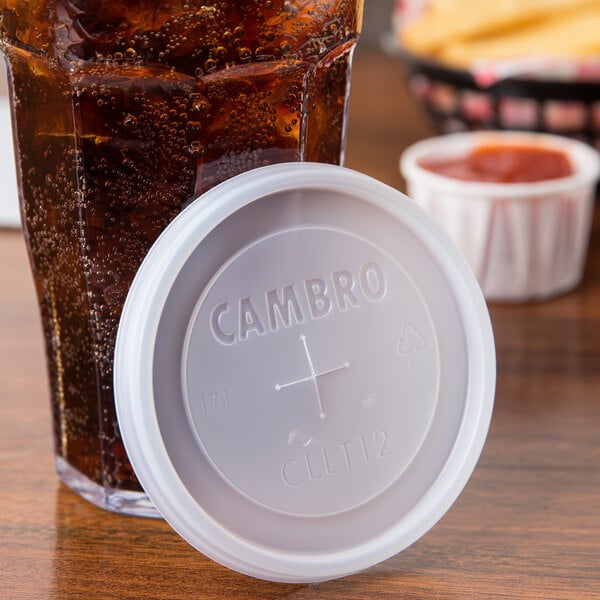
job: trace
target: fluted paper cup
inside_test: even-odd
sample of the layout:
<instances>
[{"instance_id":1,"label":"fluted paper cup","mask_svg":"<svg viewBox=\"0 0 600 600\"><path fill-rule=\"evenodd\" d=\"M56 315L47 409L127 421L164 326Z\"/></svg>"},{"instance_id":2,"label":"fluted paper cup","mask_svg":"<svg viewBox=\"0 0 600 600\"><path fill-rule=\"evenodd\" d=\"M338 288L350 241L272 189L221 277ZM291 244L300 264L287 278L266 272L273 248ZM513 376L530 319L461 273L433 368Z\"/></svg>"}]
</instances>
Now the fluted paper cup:
<instances>
[{"instance_id":1,"label":"fluted paper cup","mask_svg":"<svg viewBox=\"0 0 600 600\"><path fill-rule=\"evenodd\" d=\"M445 135L417 143L406 150L401 159L401 170L407 182L408 193L438 224L461 250L473 269L487 299L502 301L520 301L546 299L575 288L582 279L589 239L597 180L600 174L600 157L597 151L583 143L554 135L496 131ZM459 180L425 170L418 163L424 159L449 159L468 155L472 149L481 146L519 145L549 148L564 152L570 159L574 172L567 177L531 183L483 183Z\"/></svg>"},{"instance_id":2,"label":"fluted paper cup","mask_svg":"<svg viewBox=\"0 0 600 600\"><path fill-rule=\"evenodd\" d=\"M20 218L19 214L17 182L13 147L7 76L5 62L1 54L0 57L0 228L7 227L20 227Z\"/></svg>"}]
</instances>

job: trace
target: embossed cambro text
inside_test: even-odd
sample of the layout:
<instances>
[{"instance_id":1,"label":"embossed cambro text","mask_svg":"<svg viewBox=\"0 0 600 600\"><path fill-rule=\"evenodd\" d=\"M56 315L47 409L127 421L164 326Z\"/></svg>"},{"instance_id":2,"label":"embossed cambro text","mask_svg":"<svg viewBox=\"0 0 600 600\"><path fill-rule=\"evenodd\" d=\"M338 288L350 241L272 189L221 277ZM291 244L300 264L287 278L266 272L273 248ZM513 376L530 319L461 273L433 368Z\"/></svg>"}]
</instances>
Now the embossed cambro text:
<instances>
[{"instance_id":1,"label":"embossed cambro text","mask_svg":"<svg viewBox=\"0 0 600 600\"><path fill-rule=\"evenodd\" d=\"M353 271L345 269L332 272L326 277L309 277L298 283L292 283L266 290L262 296L245 295L234 301L224 301L215 305L210 313L210 330L215 340L223 345L230 346L249 339L252 335L261 336L312 320L324 318L336 311L341 312L358 309L366 303L380 303L386 296L387 286L383 268L377 261L369 261Z\"/></svg>"}]
</instances>

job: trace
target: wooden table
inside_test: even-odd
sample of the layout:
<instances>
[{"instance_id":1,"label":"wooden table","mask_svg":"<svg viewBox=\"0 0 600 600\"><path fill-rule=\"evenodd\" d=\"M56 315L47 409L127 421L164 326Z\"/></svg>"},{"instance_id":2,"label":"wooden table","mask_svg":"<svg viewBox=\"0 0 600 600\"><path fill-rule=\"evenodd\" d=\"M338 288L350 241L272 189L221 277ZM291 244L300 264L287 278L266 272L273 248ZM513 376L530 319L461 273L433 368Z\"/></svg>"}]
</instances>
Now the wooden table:
<instances>
[{"instance_id":1,"label":"wooden table","mask_svg":"<svg viewBox=\"0 0 600 600\"><path fill-rule=\"evenodd\" d=\"M0 599L43 598L215 598L374 599L383 598L508 598L571 599L600 598L600 213L598 209L583 286L572 293L546 303L491 307L498 352L498 381L495 411L488 441L476 471L461 497L435 528L406 551L362 574L318 585L281 585L250 579L216 565L192 549L163 522L106 513L81 500L58 482L53 470L49 405L41 334L32 282L20 233L0 231ZM397 171L397 159L406 145L432 133L405 95L403 75L396 61L365 50L356 56L347 164L400 188L404 185Z\"/></svg>"}]
</instances>

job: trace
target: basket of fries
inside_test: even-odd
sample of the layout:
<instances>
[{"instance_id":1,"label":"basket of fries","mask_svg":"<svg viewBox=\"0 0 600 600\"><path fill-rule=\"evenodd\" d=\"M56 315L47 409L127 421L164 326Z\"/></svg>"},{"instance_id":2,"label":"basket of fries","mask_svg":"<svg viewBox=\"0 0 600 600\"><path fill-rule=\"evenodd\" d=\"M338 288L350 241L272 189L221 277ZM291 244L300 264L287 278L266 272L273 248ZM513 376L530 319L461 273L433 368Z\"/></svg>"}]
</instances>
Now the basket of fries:
<instances>
[{"instance_id":1,"label":"basket of fries","mask_svg":"<svg viewBox=\"0 0 600 600\"><path fill-rule=\"evenodd\" d=\"M600 0L506 0L483 5L479 0L398 0L393 18L394 30L391 45L408 66L410 91L440 132L487 129L527 130L561 134L585 141L600 149Z\"/></svg>"}]
</instances>

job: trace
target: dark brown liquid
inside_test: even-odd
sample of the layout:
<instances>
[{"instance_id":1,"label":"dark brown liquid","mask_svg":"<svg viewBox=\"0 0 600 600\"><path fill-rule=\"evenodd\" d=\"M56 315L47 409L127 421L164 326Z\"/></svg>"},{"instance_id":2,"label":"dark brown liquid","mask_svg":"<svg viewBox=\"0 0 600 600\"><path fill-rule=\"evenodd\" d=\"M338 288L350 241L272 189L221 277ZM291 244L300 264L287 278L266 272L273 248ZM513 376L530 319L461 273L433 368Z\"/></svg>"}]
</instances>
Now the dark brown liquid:
<instances>
[{"instance_id":1,"label":"dark brown liquid","mask_svg":"<svg viewBox=\"0 0 600 600\"><path fill-rule=\"evenodd\" d=\"M112 363L116 331L125 297L138 267L157 236L180 211L203 191L238 173L266 164L302 160L338 163L342 155L350 57L360 24L362 0L300 1L156 1L60 0L16 3L0 0L0 46L8 56L16 122L16 140L26 229L47 344L57 455L101 486L124 490L140 489L123 448L113 402Z\"/></svg>"}]
</instances>

